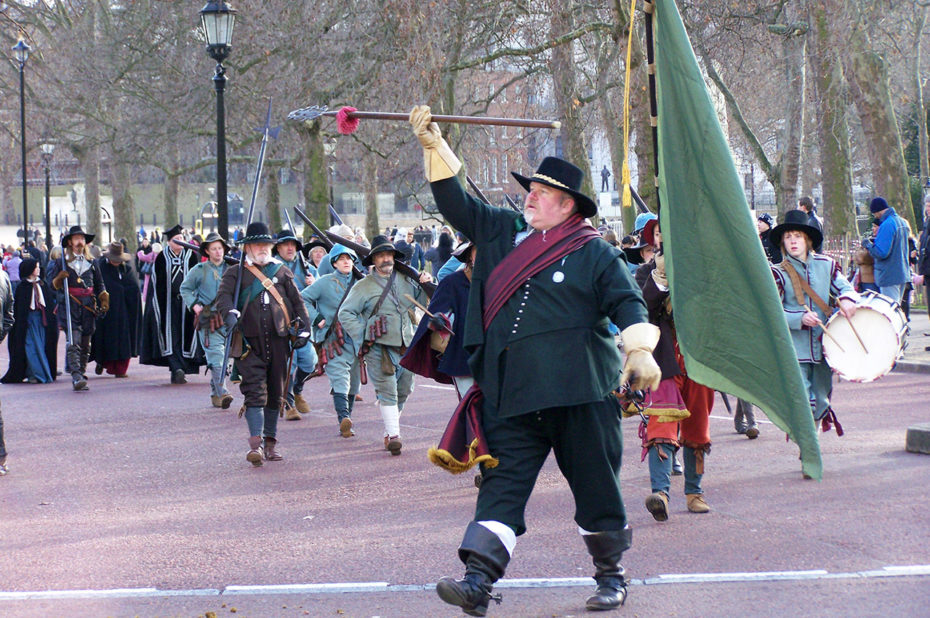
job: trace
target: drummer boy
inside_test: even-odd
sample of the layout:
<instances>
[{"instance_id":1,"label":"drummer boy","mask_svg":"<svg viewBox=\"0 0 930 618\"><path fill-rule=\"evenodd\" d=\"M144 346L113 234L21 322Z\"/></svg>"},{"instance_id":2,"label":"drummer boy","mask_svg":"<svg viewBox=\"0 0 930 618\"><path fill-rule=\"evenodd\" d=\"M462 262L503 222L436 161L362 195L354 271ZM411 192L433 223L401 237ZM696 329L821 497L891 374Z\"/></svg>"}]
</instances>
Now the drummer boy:
<instances>
[{"instance_id":1,"label":"drummer boy","mask_svg":"<svg viewBox=\"0 0 930 618\"><path fill-rule=\"evenodd\" d=\"M833 311L828 302L835 297L841 313L849 319L856 312L859 297L834 259L821 253L815 253L813 248L821 245L823 238L819 230L807 224L808 216L798 209L786 213L785 221L770 231L770 241L782 249L784 260L772 268L811 405L815 421L820 421L824 433L836 423L838 435L842 435L842 429L830 404L832 388L832 371L825 361L822 346L823 328Z\"/></svg>"}]
</instances>

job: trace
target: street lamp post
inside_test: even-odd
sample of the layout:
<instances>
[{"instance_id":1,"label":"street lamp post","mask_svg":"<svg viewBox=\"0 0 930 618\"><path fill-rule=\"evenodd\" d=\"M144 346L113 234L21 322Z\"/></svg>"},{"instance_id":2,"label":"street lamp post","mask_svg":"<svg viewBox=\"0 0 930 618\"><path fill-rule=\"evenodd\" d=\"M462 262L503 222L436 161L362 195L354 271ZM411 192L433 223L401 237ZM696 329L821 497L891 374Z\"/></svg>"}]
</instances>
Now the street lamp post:
<instances>
[{"instance_id":1,"label":"street lamp post","mask_svg":"<svg viewBox=\"0 0 930 618\"><path fill-rule=\"evenodd\" d=\"M45 179L45 243L48 250L52 248L51 235L50 206L50 167L53 156L54 144L48 143L44 143L40 146L42 154L42 160L44 165Z\"/></svg>"},{"instance_id":2,"label":"street lamp post","mask_svg":"<svg viewBox=\"0 0 930 618\"><path fill-rule=\"evenodd\" d=\"M22 173L23 217L23 240L24 246L28 241L28 215L27 192L26 144L25 103L24 70L29 54L30 48L21 37L12 49L19 66L20 90L21 143Z\"/></svg>"},{"instance_id":3,"label":"street lamp post","mask_svg":"<svg viewBox=\"0 0 930 618\"><path fill-rule=\"evenodd\" d=\"M217 154L217 193L216 197L219 234L228 239L228 213L224 102L223 95L226 83L225 68L222 63L228 56L231 50L231 40L237 11L224 1L219 2L209 2L201 9L200 14L207 52L216 62L215 73L213 79L216 92Z\"/></svg>"}]
</instances>

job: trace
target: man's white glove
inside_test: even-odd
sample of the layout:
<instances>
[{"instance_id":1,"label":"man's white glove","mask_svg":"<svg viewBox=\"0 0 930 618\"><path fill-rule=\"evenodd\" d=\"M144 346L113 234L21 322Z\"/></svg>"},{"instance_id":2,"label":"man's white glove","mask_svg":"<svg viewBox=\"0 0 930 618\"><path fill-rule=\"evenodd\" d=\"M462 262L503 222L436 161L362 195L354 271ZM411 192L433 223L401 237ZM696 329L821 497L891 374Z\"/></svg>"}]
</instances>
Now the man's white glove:
<instances>
[{"instance_id":1,"label":"man's white glove","mask_svg":"<svg viewBox=\"0 0 930 618\"><path fill-rule=\"evenodd\" d=\"M463 166L442 136L438 125L431 120L431 112L429 106L415 106L410 113L409 120L415 134L419 140L424 151L424 166L426 177L429 182L434 182L455 176Z\"/></svg>"},{"instance_id":2,"label":"man's white glove","mask_svg":"<svg viewBox=\"0 0 930 618\"><path fill-rule=\"evenodd\" d=\"M225 326L230 329L235 327L241 315L239 311L235 309L231 309L233 310L228 311L226 317L224 321Z\"/></svg>"},{"instance_id":3,"label":"man's white glove","mask_svg":"<svg viewBox=\"0 0 930 618\"><path fill-rule=\"evenodd\" d=\"M298 334L293 343L293 349L299 349L304 347L309 342L310 338L310 332L306 331L303 331Z\"/></svg>"},{"instance_id":4,"label":"man's white glove","mask_svg":"<svg viewBox=\"0 0 930 618\"><path fill-rule=\"evenodd\" d=\"M658 389L661 379L661 371L651 354L659 340L660 332L657 326L649 323L637 323L626 328L621 333L623 348L626 358L621 379L621 384L629 384L632 390Z\"/></svg>"}]
</instances>

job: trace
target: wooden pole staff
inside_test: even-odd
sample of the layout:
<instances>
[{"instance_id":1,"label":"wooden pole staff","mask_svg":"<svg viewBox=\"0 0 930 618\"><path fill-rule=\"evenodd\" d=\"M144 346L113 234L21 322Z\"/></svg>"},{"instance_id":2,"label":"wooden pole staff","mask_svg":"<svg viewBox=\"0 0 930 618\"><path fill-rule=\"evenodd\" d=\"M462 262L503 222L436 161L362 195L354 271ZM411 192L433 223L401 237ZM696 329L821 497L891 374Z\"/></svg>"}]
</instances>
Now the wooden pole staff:
<instances>
[{"instance_id":1,"label":"wooden pole staff","mask_svg":"<svg viewBox=\"0 0 930 618\"><path fill-rule=\"evenodd\" d=\"M432 114L432 121L439 123L445 122L450 123L463 124L536 128L559 129L561 125L560 121L528 119L493 117L447 115L440 115ZM368 119L406 121L410 118L408 113L365 111L355 111L346 113L347 117L354 119ZM333 110L324 112L320 115L335 116L340 112Z\"/></svg>"}]
</instances>

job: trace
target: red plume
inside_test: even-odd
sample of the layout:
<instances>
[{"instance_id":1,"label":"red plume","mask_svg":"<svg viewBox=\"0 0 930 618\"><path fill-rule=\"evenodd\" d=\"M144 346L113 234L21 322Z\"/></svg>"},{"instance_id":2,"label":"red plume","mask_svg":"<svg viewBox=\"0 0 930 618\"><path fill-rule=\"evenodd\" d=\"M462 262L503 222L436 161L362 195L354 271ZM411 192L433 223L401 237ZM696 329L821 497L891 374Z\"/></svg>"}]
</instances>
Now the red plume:
<instances>
[{"instance_id":1,"label":"red plume","mask_svg":"<svg viewBox=\"0 0 930 618\"><path fill-rule=\"evenodd\" d=\"M354 133L358 128L360 120L349 116L352 112L357 111L355 107L344 106L336 113L337 129L340 134L347 135Z\"/></svg>"}]
</instances>

